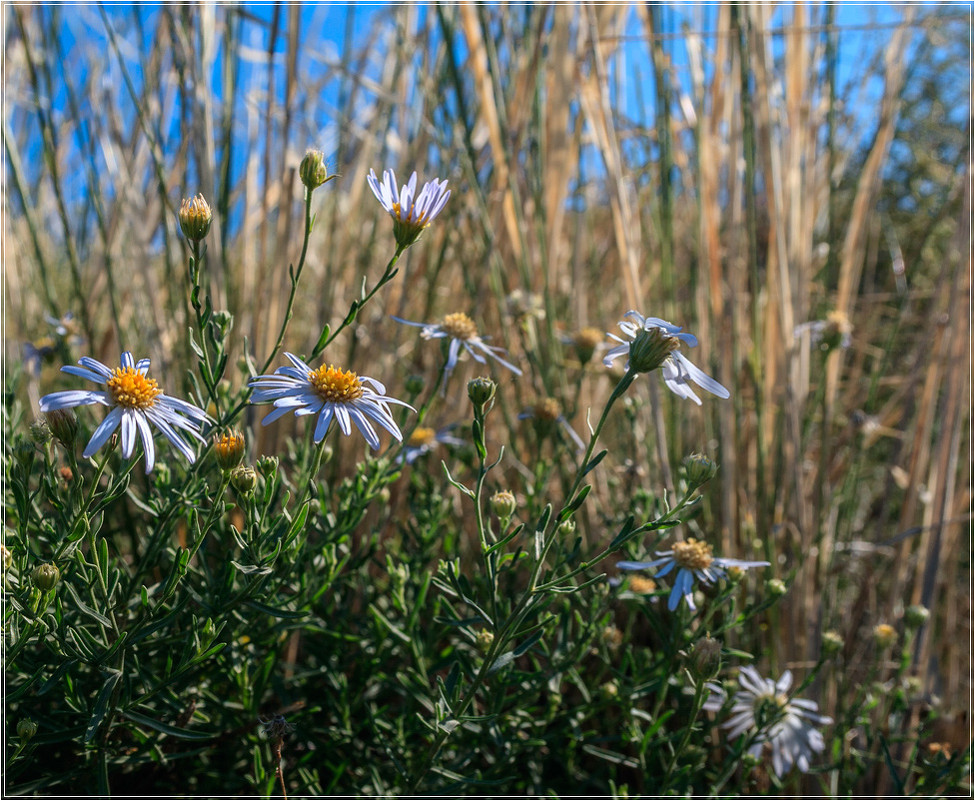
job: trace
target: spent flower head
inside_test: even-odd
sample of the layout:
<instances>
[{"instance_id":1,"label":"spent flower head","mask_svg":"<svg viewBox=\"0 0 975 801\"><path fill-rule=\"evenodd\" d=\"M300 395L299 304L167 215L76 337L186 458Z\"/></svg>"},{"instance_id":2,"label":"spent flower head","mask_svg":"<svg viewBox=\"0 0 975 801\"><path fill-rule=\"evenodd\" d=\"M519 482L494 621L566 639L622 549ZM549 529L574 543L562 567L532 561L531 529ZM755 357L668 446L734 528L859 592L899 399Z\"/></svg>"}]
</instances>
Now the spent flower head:
<instances>
[{"instance_id":1,"label":"spent flower head","mask_svg":"<svg viewBox=\"0 0 975 801\"><path fill-rule=\"evenodd\" d=\"M40 398L40 410L46 413L87 405L100 404L111 410L94 432L83 453L84 458L89 458L105 444L117 429L121 429L122 456L127 460L132 456L137 435L141 438L147 474L155 465L155 451L151 423L191 463L195 461L195 452L177 431L181 431L203 443L199 428L210 419L205 411L185 401L163 394L156 381L146 376L151 362L148 358L135 361L127 350L121 356L119 368L110 368L91 357L81 357L78 366L63 366L61 371L92 381L105 387L104 391L76 390L52 393Z\"/></svg>"},{"instance_id":2,"label":"spent flower head","mask_svg":"<svg viewBox=\"0 0 975 801\"><path fill-rule=\"evenodd\" d=\"M649 372L660 368L666 386L679 397L689 399L701 406L701 401L689 385L690 381L718 397L726 399L730 397L729 391L714 379L707 375L686 358L677 348L682 342L693 348L697 345L697 339L691 334L682 332L682 328L656 317L646 317L631 309L624 317L632 318L637 322L621 321L618 325L628 339L609 334L610 338L622 344L610 349L603 361L608 368L617 357L628 356L627 369L637 373Z\"/></svg>"},{"instance_id":3,"label":"spent flower head","mask_svg":"<svg viewBox=\"0 0 975 801\"><path fill-rule=\"evenodd\" d=\"M818 706L815 702L789 696L788 692L792 682L792 673L787 669L777 681L762 677L754 667L746 666L740 669L738 678L740 689L734 694L730 719L722 726L729 730L729 737L734 738L746 733L750 733L749 755L758 759L766 742L771 748L773 769L778 778L784 776L794 764L803 772L809 771L812 754L824 751L825 745L822 735L814 726L831 724L833 719L818 714ZM721 710L727 699L726 691L718 684L708 683L711 694L703 709L716 712Z\"/></svg>"},{"instance_id":4,"label":"spent flower head","mask_svg":"<svg viewBox=\"0 0 975 801\"><path fill-rule=\"evenodd\" d=\"M481 364L486 364L485 355L489 356L519 376L523 373L519 368L504 360L499 354L505 353L504 349L494 346L489 346L479 334L475 323L467 314L460 312L447 314L440 323L411 322L394 316L393 319L404 324L421 328L421 339L449 339L448 356L444 371L444 386L449 375L456 366L462 349L469 353L474 360Z\"/></svg>"},{"instance_id":5,"label":"spent flower head","mask_svg":"<svg viewBox=\"0 0 975 801\"><path fill-rule=\"evenodd\" d=\"M344 435L350 435L353 423L373 449L379 449L380 441L374 423L385 429L398 440L402 441L402 433L393 418L388 404L397 404L415 411L408 403L387 396L385 386L377 380L330 365L312 368L294 354L285 353L292 365L279 367L274 374L258 376L248 383L254 389L251 404L272 403L275 408L261 422L265 425L292 411L296 416L318 415L314 433L314 442L321 443L334 419Z\"/></svg>"},{"instance_id":6,"label":"spent flower head","mask_svg":"<svg viewBox=\"0 0 975 801\"><path fill-rule=\"evenodd\" d=\"M693 591L695 578L706 585L714 584L719 578L727 578L726 570L731 567L746 568L770 565L766 561L746 561L714 557L712 546L693 537L685 541L675 542L671 550L657 552L658 559L644 562L622 561L617 563L617 567L623 570L642 570L661 568L655 573L654 578L659 578L666 575L676 567L677 573L668 601L668 607L671 611L675 610L683 597L692 611L696 609L693 599Z\"/></svg>"},{"instance_id":7,"label":"spent flower head","mask_svg":"<svg viewBox=\"0 0 975 801\"><path fill-rule=\"evenodd\" d=\"M550 434L557 426L561 427L572 441L578 450L584 450L585 444L569 423L562 411L561 404L554 398L548 397L541 399L518 415L518 419L532 421L539 437L544 437Z\"/></svg>"},{"instance_id":8,"label":"spent flower head","mask_svg":"<svg viewBox=\"0 0 975 801\"><path fill-rule=\"evenodd\" d=\"M407 183L399 189L394 170L384 170L381 183L372 169L367 179L372 191L383 207L392 217L394 225L394 237L401 248L409 247L418 239L423 232L442 211L450 195L446 180L435 179L425 183L419 193L416 192L417 175L414 171Z\"/></svg>"}]
</instances>

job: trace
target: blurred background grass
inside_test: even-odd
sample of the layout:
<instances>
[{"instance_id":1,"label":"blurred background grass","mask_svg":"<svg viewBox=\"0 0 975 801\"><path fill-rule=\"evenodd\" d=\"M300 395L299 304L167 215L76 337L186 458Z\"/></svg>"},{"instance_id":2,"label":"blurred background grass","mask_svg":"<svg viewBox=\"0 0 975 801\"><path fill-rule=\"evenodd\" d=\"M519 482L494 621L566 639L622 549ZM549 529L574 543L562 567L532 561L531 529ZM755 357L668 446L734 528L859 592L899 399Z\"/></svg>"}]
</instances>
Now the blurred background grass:
<instances>
[{"instance_id":1,"label":"blurred background grass","mask_svg":"<svg viewBox=\"0 0 975 801\"><path fill-rule=\"evenodd\" d=\"M971 689L971 343L970 6L907 7L839 25L837 6L416 6L365 8L209 6L4 6L4 382L33 403L57 384L57 367L86 353L112 364L123 348L149 355L162 387L184 387L189 366L186 253L175 219L180 199L202 191L215 210L207 263L214 304L235 314L236 353L267 357L286 309L289 268L301 247L302 197L296 167L307 147L322 148L340 177L314 196L317 221L286 349L306 354L325 322L339 323L365 276L377 277L393 250L389 220L366 188L369 169L449 179L453 194L443 216L403 258L400 275L326 358L399 388L413 372L434 380L440 354L388 318L430 321L464 310L527 371L521 381L502 374L506 442L513 484L536 473L537 445L515 415L540 397L558 397L577 431L585 432L587 408L600 409L613 385L604 368L580 365L561 339L588 325L610 332L629 307L685 325L702 343L691 357L732 391L732 401L693 407L644 380L606 438L608 484L657 492L673 485L674 466L688 451L705 451L722 465L701 524L725 556L772 559L777 574L794 582L766 633L773 663L800 668L816 661L823 631L837 629L846 641L842 678L819 703L828 711L865 675L873 625L899 622L904 607L920 602L933 611L912 655L924 702L944 710L944 740L968 744ZM850 346L825 352L797 326L829 315L851 326ZM466 415L463 379L478 373L464 364L430 423L449 424ZM254 453L277 453L289 428L284 421L262 432Z\"/></svg>"}]
</instances>

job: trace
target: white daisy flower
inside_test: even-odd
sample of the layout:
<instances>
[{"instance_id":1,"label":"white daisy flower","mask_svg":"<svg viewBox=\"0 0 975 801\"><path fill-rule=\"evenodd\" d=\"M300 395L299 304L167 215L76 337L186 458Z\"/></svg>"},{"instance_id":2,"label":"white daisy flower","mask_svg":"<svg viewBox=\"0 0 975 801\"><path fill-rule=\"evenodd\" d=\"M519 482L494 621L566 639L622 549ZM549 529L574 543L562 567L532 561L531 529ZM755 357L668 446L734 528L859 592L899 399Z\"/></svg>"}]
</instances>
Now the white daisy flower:
<instances>
[{"instance_id":1,"label":"white daisy flower","mask_svg":"<svg viewBox=\"0 0 975 801\"><path fill-rule=\"evenodd\" d=\"M110 412L96 429L86 447L83 456L88 459L105 444L117 428L121 428L122 456L127 459L133 454L137 431L143 444L146 474L151 471L156 460L151 422L190 463L195 461L195 450L177 433L180 429L201 442L200 427L209 418L205 411L189 403L162 393L155 380L146 377L150 364L148 357L135 362L130 352L124 352L120 358L121 367L112 369L91 357L81 357L78 366L63 366L62 371L104 385L106 390L75 390L52 393L40 398L40 410L46 412L86 405L100 404L110 408Z\"/></svg>"},{"instance_id":2,"label":"white daisy flower","mask_svg":"<svg viewBox=\"0 0 975 801\"><path fill-rule=\"evenodd\" d=\"M374 171L371 169L367 181L374 194L394 220L394 235L398 244L402 247L407 247L417 240L422 233L442 211L450 195L446 180L435 179L425 183L418 194L416 193L417 173L413 172L408 183L398 188L394 170L384 170L381 184Z\"/></svg>"},{"instance_id":3,"label":"white daisy flower","mask_svg":"<svg viewBox=\"0 0 975 801\"><path fill-rule=\"evenodd\" d=\"M450 434L455 426L451 425L438 430L429 427L419 426L411 433L404 448L397 461L412 465L418 458L432 451L439 444L457 447L465 445L466 441Z\"/></svg>"},{"instance_id":4,"label":"white daisy flower","mask_svg":"<svg viewBox=\"0 0 975 801\"><path fill-rule=\"evenodd\" d=\"M792 683L792 673L787 669L777 681L762 677L753 666L740 667L738 679L741 690L734 694L730 719L723 724L732 739L750 731L755 739L748 752L756 757L760 756L766 742L771 748L773 770L780 779L795 764L803 773L809 770L811 757L825 749L824 737L813 726L832 724L832 718L818 714L818 705L812 701L788 696L788 691ZM704 706L707 710L716 712L722 709L727 699L724 689L716 683L708 683L711 694Z\"/></svg>"},{"instance_id":5,"label":"white daisy flower","mask_svg":"<svg viewBox=\"0 0 975 801\"><path fill-rule=\"evenodd\" d=\"M275 409L261 421L265 425L292 411L296 416L318 414L313 440L318 443L323 440L334 418L343 434L350 435L353 422L372 449L379 449L380 441L372 423L378 423L398 440L402 441L402 433L393 419L388 404L397 404L415 411L409 404L387 396L385 386L377 380L329 365L313 369L292 353L284 353L292 365L278 368L274 374L258 376L248 383L255 390L251 398L251 404L273 403Z\"/></svg>"},{"instance_id":6,"label":"white daisy flower","mask_svg":"<svg viewBox=\"0 0 975 801\"><path fill-rule=\"evenodd\" d=\"M689 385L689 380L718 397L725 399L730 397L729 391L717 381L706 374L680 353L677 349L681 341L691 347L697 347L697 339L691 334L682 332L682 328L656 317L645 317L632 309L623 316L634 318L637 322L620 321L619 326L629 339L607 334L614 340L622 344L611 349L603 360L608 368L618 356L628 355L627 369L633 368L637 372L649 372L660 367L665 383L670 390L680 397L689 399L701 406L701 401Z\"/></svg>"},{"instance_id":7,"label":"white daisy flower","mask_svg":"<svg viewBox=\"0 0 975 801\"><path fill-rule=\"evenodd\" d=\"M585 444L571 426L562 411L561 406L555 398L544 398L522 412L518 416L518 420L533 420L537 428L542 435L556 423L562 428L578 450L585 450Z\"/></svg>"},{"instance_id":8,"label":"white daisy flower","mask_svg":"<svg viewBox=\"0 0 975 801\"><path fill-rule=\"evenodd\" d=\"M421 338L426 339L435 339L450 338L448 357L444 373L444 382L455 367L462 348L468 352L477 363L486 364L485 354L494 359L517 375L522 375L522 371L512 364L504 360L499 354L505 353L503 348L488 345L478 334L476 325L469 316L463 313L451 313L446 316L440 324L432 324L409 321L393 316L394 320L407 325L421 327Z\"/></svg>"},{"instance_id":9,"label":"white daisy flower","mask_svg":"<svg viewBox=\"0 0 975 801\"><path fill-rule=\"evenodd\" d=\"M695 578L706 584L715 583L718 579L727 577L726 569L732 567L744 569L752 567L769 566L770 562L760 561L747 561L712 557L713 547L692 537L685 541L674 542L672 550L655 553L662 558L645 562L622 561L617 563L618 568L624 570L645 570L660 567L654 578L662 577L675 568L679 568L668 601L668 609L672 611L676 609L682 597L692 611L696 609L693 599L693 587Z\"/></svg>"}]
</instances>

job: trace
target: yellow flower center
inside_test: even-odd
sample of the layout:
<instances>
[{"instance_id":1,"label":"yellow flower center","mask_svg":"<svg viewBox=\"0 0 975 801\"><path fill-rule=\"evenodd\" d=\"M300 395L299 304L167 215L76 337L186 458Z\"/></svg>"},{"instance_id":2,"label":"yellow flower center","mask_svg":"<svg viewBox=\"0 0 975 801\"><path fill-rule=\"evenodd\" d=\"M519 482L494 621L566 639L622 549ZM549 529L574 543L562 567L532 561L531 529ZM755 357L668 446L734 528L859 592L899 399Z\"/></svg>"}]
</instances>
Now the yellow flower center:
<instances>
[{"instance_id":1,"label":"yellow flower center","mask_svg":"<svg viewBox=\"0 0 975 801\"><path fill-rule=\"evenodd\" d=\"M574 340L574 344L579 347L594 349L604 338L604 334L600 329L593 327L584 327L575 334Z\"/></svg>"},{"instance_id":2,"label":"yellow flower center","mask_svg":"<svg viewBox=\"0 0 975 801\"><path fill-rule=\"evenodd\" d=\"M467 314L463 313L453 313L447 315L442 322L441 327L451 338L462 340L469 340L477 337L477 329L475 324Z\"/></svg>"},{"instance_id":3,"label":"yellow flower center","mask_svg":"<svg viewBox=\"0 0 975 801\"><path fill-rule=\"evenodd\" d=\"M653 580L637 575L632 575L628 578L627 585L627 589L638 594L648 594L653 592L657 589L656 584Z\"/></svg>"},{"instance_id":4,"label":"yellow flower center","mask_svg":"<svg viewBox=\"0 0 975 801\"><path fill-rule=\"evenodd\" d=\"M546 398L534 405L533 412L537 420L545 422L556 422L562 413L560 405L554 398Z\"/></svg>"},{"instance_id":5,"label":"yellow flower center","mask_svg":"<svg viewBox=\"0 0 975 801\"><path fill-rule=\"evenodd\" d=\"M423 214L419 215L416 220L410 221L409 218L415 206L411 205L404 215L400 203L393 203L393 216L402 223L407 223L418 228L426 228L431 224L425 221L427 215Z\"/></svg>"},{"instance_id":6,"label":"yellow flower center","mask_svg":"<svg viewBox=\"0 0 975 801\"><path fill-rule=\"evenodd\" d=\"M409 438L409 445L416 447L424 446L434 444L436 433L434 429L426 427L417 427L412 433Z\"/></svg>"},{"instance_id":7,"label":"yellow flower center","mask_svg":"<svg viewBox=\"0 0 975 801\"><path fill-rule=\"evenodd\" d=\"M363 393L363 386L356 373L330 366L323 365L317 369L311 372L307 378L316 392L324 401L332 403L349 403L361 397Z\"/></svg>"},{"instance_id":8,"label":"yellow flower center","mask_svg":"<svg viewBox=\"0 0 975 801\"><path fill-rule=\"evenodd\" d=\"M712 547L708 544L690 537L686 542L676 542L673 547L673 557L680 567L695 570L706 569L713 562Z\"/></svg>"},{"instance_id":9,"label":"yellow flower center","mask_svg":"<svg viewBox=\"0 0 975 801\"><path fill-rule=\"evenodd\" d=\"M115 404L127 409L147 409L153 406L156 398L161 392L155 380L149 379L132 367L121 367L113 370L110 377L106 382L110 394Z\"/></svg>"}]
</instances>

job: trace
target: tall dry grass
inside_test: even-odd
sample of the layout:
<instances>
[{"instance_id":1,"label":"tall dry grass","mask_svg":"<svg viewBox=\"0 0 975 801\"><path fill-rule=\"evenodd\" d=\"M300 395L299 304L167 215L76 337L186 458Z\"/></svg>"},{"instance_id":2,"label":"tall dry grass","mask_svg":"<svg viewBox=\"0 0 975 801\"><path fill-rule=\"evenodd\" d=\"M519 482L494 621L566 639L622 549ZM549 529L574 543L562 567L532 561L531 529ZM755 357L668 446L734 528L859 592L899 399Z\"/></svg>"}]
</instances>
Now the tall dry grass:
<instances>
[{"instance_id":1,"label":"tall dry grass","mask_svg":"<svg viewBox=\"0 0 975 801\"><path fill-rule=\"evenodd\" d=\"M376 274L391 252L388 220L366 190L366 173L388 167L447 177L454 192L443 219L408 256L387 295L366 314L356 336L338 341L335 361L368 360L369 372L391 382L436 368L436 350L414 348L387 315L427 321L463 309L532 370L524 381L506 387L508 421L537 395L570 398L575 374L558 336L590 324L609 331L628 307L673 320L700 337L695 360L732 390L732 402L688 408L645 383L630 428L615 433L642 457L614 466L654 492L673 485L673 465L690 450L706 450L722 464L703 523L729 555L769 559L792 585L768 631L773 667L802 666L817 658L822 631L836 628L845 638L845 680L832 684L827 709L858 681L873 625L898 621L907 604L922 603L934 612L914 655L914 671L952 713L967 714L970 695L971 361L971 186L968 151L947 172L948 198L936 211L939 248L920 248L895 282L890 222L878 209L887 166L919 37L943 35L953 23L909 6L860 85L839 86L835 9L795 4L773 18L770 5L726 5L693 11L688 31L669 7L595 5L497 8L467 5L392 8L364 32L349 22L337 55L320 38L325 10L279 5L260 17L241 7L162 5L157 11L5 5L4 354L8 371L21 360L21 344L48 334L43 316L75 312L88 354L111 362L123 346L150 353L165 385L182 384L188 355L185 254L174 220L180 199L201 190L216 210L208 255L213 302L234 312L237 353L265 359L284 317L290 265L300 249L302 210L297 165L307 146L326 147L341 178L316 195L317 222L287 347L309 351L324 323L340 321L366 275ZM852 322L852 345L825 357L796 326L836 310ZM578 378L585 390L572 422L582 431L587 407L599 408L613 386L593 369ZM513 292L537 294L544 315L511 313ZM623 114L629 92L647 108L648 124ZM284 425L265 431L257 452L276 449ZM530 449L524 444L510 451L528 476ZM444 408L462 401L462 382L456 382ZM883 89L873 101L863 86L879 78ZM323 101L325 87L337 90L334 108ZM38 381L27 388L36 405Z\"/></svg>"}]
</instances>

